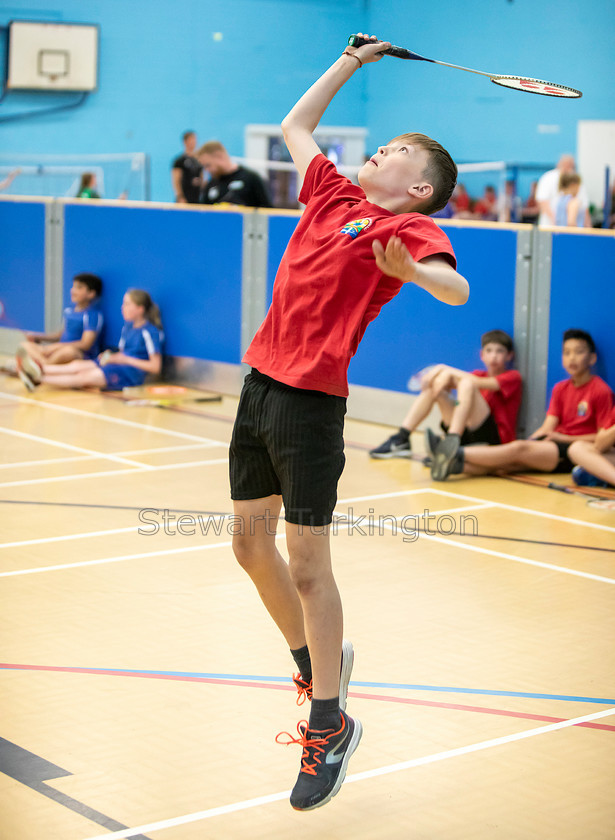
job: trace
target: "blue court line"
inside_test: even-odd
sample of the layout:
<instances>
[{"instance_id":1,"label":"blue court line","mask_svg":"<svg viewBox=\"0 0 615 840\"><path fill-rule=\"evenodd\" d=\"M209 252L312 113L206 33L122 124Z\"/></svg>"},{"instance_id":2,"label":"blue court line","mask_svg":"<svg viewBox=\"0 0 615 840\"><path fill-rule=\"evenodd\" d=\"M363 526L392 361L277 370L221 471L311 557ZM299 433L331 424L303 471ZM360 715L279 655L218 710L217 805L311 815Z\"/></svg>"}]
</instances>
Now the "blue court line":
<instances>
[{"instance_id":1,"label":"blue court line","mask_svg":"<svg viewBox=\"0 0 615 840\"><path fill-rule=\"evenodd\" d=\"M363 687L370 688L421 691L463 694L469 694L555 700L571 702L581 702L610 705L615 704L615 699L583 696L498 690L428 685L406 684L383 682L359 681L352 680L350 684L353 688ZM196 672L145 670L140 669L96 668L97 672L110 672L130 674L139 674L168 677L183 677L187 678L221 680L225 679L252 682L291 683L291 679L287 677L281 677L257 675Z\"/></svg>"}]
</instances>

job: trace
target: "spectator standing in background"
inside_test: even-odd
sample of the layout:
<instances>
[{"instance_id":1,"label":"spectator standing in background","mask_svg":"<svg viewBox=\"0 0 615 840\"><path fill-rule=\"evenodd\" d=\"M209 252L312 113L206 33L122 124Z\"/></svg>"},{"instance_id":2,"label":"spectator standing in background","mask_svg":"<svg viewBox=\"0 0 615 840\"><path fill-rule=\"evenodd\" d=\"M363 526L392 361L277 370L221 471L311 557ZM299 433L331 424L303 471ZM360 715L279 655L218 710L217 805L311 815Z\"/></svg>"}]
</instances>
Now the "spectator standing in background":
<instances>
[{"instance_id":1,"label":"spectator standing in background","mask_svg":"<svg viewBox=\"0 0 615 840\"><path fill-rule=\"evenodd\" d=\"M213 140L204 144L199 150L197 154L198 159L203 168L210 176L210 180L204 184L201 199L202 204L210 204L227 203L244 206L268 208L272 206L266 187L258 174L237 164L232 160L223 144L218 141Z\"/></svg>"},{"instance_id":2,"label":"spectator standing in background","mask_svg":"<svg viewBox=\"0 0 615 840\"><path fill-rule=\"evenodd\" d=\"M569 174L577 172L574 157L569 154L565 154L560 157L557 167L544 173L539 179L536 191L536 198L540 212L538 223L542 225L555 225L555 211L558 197L560 193L560 179L563 174ZM581 189L578 197L580 205L584 212L584 226L591 226L588 208L589 203L585 190Z\"/></svg>"},{"instance_id":3,"label":"spectator standing in background","mask_svg":"<svg viewBox=\"0 0 615 840\"><path fill-rule=\"evenodd\" d=\"M176 203L199 203L201 186L201 174L203 168L195 156L197 144L197 136L194 131L188 130L182 136L185 151L173 161L171 172L172 184Z\"/></svg>"},{"instance_id":4,"label":"spectator standing in background","mask_svg":"<svg viewBox=\"0 0 615 840\"><path fill-rule=\"evenodd\" d=\"M95 173L88 172L84 172L81 177L80 184L76 198L89 199L99 199L100 195L96 190L97 182Z\"/></svg>"}]
</instances>

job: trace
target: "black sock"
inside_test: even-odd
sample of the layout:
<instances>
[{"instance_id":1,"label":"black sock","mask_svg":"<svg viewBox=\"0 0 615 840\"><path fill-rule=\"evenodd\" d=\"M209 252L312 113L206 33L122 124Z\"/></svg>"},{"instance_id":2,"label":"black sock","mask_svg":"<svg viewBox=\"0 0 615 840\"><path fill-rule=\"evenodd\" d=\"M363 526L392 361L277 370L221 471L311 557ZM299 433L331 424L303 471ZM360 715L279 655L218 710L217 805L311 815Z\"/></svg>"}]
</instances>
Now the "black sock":
<instances>
[{"instance_id":1,"label":"black sock","mask_svg":"<svg viewBox=\"0 0 615 840\"><path fill-rule=\"evenodd\" d=\"M312 671L310 655L307 645L306 645L301 648L290 651L303 679L307 684L312 680Z\"/></svg>"},{"instance_id":2,"label":"black sock","mask_svg":"<svg viewBox=\"0 0 615 840\"><path fill-rule=\"evenodd\" d=\"M410 440L410 431L403 427L400 427L399 430L398 435L400 439L404 442L409 442Z\"/></svg>"},{"instance_id":3,"label":"black sock","mask_svg":"<svg viewBox=\"0 0 615 840\"><path fill-rule=\"evenodd\" d=\"M320 731L332 729L338 731L341 725L341 719L339 703L339 696L334 697L326 700L312 699L311 711L309 721L309 729L319 730Z\"/></svg>"}]
</instances>

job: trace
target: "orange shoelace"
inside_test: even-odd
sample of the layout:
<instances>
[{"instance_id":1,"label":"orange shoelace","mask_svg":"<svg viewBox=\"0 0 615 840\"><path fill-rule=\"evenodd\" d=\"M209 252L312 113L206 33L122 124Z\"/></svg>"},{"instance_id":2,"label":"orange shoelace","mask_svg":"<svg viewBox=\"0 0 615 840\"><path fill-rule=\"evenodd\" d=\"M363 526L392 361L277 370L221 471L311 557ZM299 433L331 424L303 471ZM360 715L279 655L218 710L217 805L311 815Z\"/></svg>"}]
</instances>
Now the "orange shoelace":
<instances>
[{"instance_id":1,"label":"orange shoelace","mask_svg":"<svg viewBox=\"0 0 615 840\"><path fill-rule=\"evenodd\" d=\"M297 702L298 707L307 701L311 701L312 697L312 681L306 682L302 677L300 673L293 674L293 680L298 692Z\"/></svg>"},{"instance_id":2,"label":"orange shoelace","mask_svg":"<svg viewBox=\"0 0 615 840\"><path fill-rule=\"evenodd\" d=\"M330 737L336 733L330 732L324 737L307 737L308 731L308 722L304 720L297 723L298 738L293 737L291 733L285 732L278 733L276 737L276 743L282 744L287 746L291 744L298 744L303 747L301 772L311 775L316 775L317 771L317 765L321 764L321 760L320 756L324 753L326 745ZM284 735L288 736L288 740L279 740Z\"/></svg>"}]
</instances>

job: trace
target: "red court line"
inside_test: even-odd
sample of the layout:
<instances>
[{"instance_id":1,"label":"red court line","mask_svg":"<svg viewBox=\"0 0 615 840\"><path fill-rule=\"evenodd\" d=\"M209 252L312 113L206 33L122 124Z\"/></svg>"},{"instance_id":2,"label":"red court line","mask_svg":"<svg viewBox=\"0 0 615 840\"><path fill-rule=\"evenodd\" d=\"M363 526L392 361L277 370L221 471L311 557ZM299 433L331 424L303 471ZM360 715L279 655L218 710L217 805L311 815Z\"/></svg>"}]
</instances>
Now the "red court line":
<instances>
[{"instance_id":1,"label":"red court line","mask_svg":"<svg viewBox=\"0 0 615 840\"><path fill-rule=\"evenodd\" d=\"M74 673L108 676L116 676L201 683L289 691L296 692L295 686L263 682L204 677L196 677L147 673L125 672L127 671L61 666L48 666L0 663L0 669ZM348 696L354 698L428 707L495 715L515 718L548 722L562 722L568 718L563 718L519 712L493 708L398 697L389 695L369 694L351 691ZM586 722L575 726L615 732L615 726Z\"/></svg>"}]
</instances>

